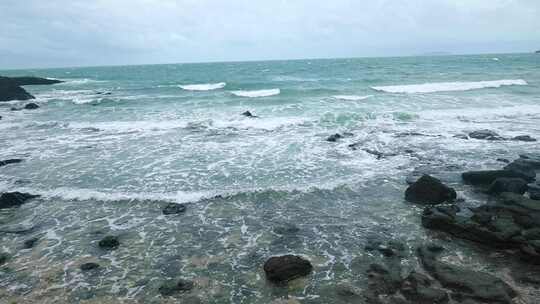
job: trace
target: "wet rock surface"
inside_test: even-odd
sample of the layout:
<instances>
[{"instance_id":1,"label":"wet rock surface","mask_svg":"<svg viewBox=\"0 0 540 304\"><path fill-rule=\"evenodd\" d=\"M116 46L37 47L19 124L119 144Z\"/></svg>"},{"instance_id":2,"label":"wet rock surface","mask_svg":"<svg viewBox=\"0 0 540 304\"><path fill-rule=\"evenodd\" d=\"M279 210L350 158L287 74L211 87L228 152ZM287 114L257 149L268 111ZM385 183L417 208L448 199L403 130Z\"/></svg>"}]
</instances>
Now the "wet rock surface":
<instances>
[{"instance_id":1,"label":"wet rock surface","mask_svg":"<svg viewBox=\"0 0 540 304\"><path fill-rule=\"evenodd\" d=\"M493 131L484 129L486 130L480 130L474 131L468 134L469 137L474 139L491 140L491 141L496 140L504 140L504 138L502 137L497 133Z\"/></svg>"},{"instance_id":2,"label":"wet rock surface","mask_svg":"<svg viewBox=\"0 0 540 304\"><path fill-rule=\"evenodd\" d=\"M285 255L283 256L272 257L266 261L264 265L264 269L266 276L268 280L277 283L283 283L300 277L309 275L312 272L313 268L312 264L307 260L299 256L291 255Z\"/></svg>"},{"instance_id":3,"label":"wet rock surface","mask_svg":"<svg viewBox=\"0 0 540 304\"><path fill-rule=\"evenodd\" d=\"M8 160L4 160L0 161L0 167L5 166L10 164L14 164L19 163L23 161L22 159L6 159Z\"/></svg>"},{"instance_id":4,"label":"wet rock surface","mask_svg":"<svg viewBox=\"0 0 540 304\"><path fill-rule=\"evenodd\" d=\"M439 180L431 176L427 175L423 175L421 178L408 187L405 193L405 199L410 202L414 203L425 204L440 204L446 202L451 202L456 199L457 195L455 190L445 185Z\"/></svg>"},{"instance_id":5,"label":"wet rock surface","mask_svg":"<svg viewBox=\"0 0 540 304\"><path fill-rule=\"evenodd\" d=\"M85 263L80 265L80 269L83 271L88 271L96 269L97 269L101 266L99 264L91 262L87 263Z\"/></svg>"},{"instance_id":6,"label":"wet rock surface","mask_svg":"<svg viewBox=\"0 0 540 304\"><path fill-rule=\"evenodd\" d=\"M186 211L186 205L184 204L170 203L163 207L162 212L165 215L169 215L178 214L182 213Z\"/></svg>"}]
</instances>

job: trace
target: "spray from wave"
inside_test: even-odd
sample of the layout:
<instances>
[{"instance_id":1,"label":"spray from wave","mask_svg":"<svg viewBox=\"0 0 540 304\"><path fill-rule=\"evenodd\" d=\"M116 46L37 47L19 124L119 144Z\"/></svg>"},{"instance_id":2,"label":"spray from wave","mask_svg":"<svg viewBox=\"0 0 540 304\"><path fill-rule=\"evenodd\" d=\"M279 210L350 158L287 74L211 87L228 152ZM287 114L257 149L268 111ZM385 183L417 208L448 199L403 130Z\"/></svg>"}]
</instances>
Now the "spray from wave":
<instances>
[{"instance_id":1,"label":"spray from wave","mask_svg":"<svg viewBox=\"0 0 540 304\"><path fill-rule=\"evenodd\" d=\"M512 80L480 81L476 82L452 82L430 83L410 85L380 86L372 87L375 90L390 93L431 93L436 92L459 91L464 91L487 88L498 88L502 86L521 85L527 85L528 83L522 79L514 79Z\"/></svg>"},{"instance_id":2,"label":"spray from wave","mask_svg":"<svg viewBox=\"0 0 540 304\"><path fill-rule=\"evenodd\" d=\"M220 89L224 88L227 84L225 82L222 82L218 83L199 84L179 85L180 88L184 90L191 91L208 91Z\"/></svg>"}]
</instances>

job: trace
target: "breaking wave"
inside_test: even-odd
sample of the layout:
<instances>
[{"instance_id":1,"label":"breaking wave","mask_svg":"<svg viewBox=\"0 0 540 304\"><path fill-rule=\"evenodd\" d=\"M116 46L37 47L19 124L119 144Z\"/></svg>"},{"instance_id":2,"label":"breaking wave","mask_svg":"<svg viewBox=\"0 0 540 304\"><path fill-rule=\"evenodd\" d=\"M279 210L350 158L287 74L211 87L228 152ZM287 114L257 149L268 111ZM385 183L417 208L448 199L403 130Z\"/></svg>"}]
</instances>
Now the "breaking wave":
<instances>
[{"instance_id":1,"label":"breaking wave","mask_svg":"<svg viewBox=\"0 0 540 304\"><path fill-rule=\"evenodd\" d=\"M451 91L464 91L487 88L498 88L502 86L521 85L527 85L528 83L522 79L516 79L512 80L481 81L475 82L452 82L430 83L410 85L380 86L372 87L375 90L390 93L427 93Z\"/></svg>"}]
</instances>

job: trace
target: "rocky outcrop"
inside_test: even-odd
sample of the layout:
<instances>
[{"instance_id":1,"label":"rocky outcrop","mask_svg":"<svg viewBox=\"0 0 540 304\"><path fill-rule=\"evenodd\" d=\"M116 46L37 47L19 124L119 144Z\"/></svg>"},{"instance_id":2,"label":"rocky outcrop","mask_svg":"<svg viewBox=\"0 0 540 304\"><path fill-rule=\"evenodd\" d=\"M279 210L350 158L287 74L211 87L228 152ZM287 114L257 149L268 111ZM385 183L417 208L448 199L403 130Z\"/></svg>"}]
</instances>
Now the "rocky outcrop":
<instances>
[{"instance_id":1,"label":"rocky outcrop","mask_svg":"<svg viewBox=\"0 0 540 304\"><path fill-rule=\"evenodd\" d=\"M418 255L423 266L443 287L453 291L452 298L457 300L461 303L467 299L476 300L488 303L496 303L511 304L513 299L518 295L509 285L500 279L490 274L473 270L463 267L454 265L438 260L438 256L443 252L444 248L434 245L421 246L418 250Z\"/></svg>"},{"instance_id":2,"label":"rocky outcrop","mask_svg":"<svg viewBox=\"0 0 540 304\"><path fill-rule=\"evenodd\" d=\"M446 202L451 202L455 200L457 196L455 190L445 185L439 180L435 178L428 175L424 175L414 183L408 187L405 193L405 199L410 202L414 203L423 204L440 204Z\"/></svg>"},{"instance_id":3,"label":"rocky outcrop","mask_svg":"<svg viewBox=\"0 0 540 304\"><path fill-rule=\"evenodd\" d=\"M513 138L512 139L512 140L517 141L534 142L535 142L538 140L528 135L519 135L521 136L517 136Z\"/></svg>"},{"instance_id":4,"label":"rocky outcrop","mask_svg":"<svg viewBox=\"0 0 540 304\"><path fill-rule=\"evenodd\" d=\"M17 207L25 203L29 200L40 196L36 195L32 195L27 193L13 192L8 192L6 193L2 193L0 196L0 209L4 209L8 208Z\"/></svg>"},{"instance_id":5,"label":"rocky outcrop","mask_svg":"<svg viewBox=\"0 0 540 304\"><path fill-rule=\"evenodd\" d=\"M36 77L0 77L0 101L25 100L33 99L35 98L20 86L31 85L48 85L52 84L61 83L62 81L53 79L49 79Z\"/></svg>"},{"instance_id":6,"label":"rocky outcrop","mask_svg":"<svg viewBox=\"0 0 540 304\"><path fill-rule=\"evenodd\" d=\"M311 263L307 260L299 256L291 255L280 256L272 257L266 261L264 265L264 269L267 279L275 283L285 283L296 278L309 275L312 271L313 267Z\"/></svg>"},{"instance_id":7,"label":"rocky outcrop","mask_svg":"<svg viewBox=\"0 0 540 304\"><path fill-rule=\"evenodd\" d=\"M465 182L472 185L490 185L496 180L500 178L520 178L524 180L529 182L534 180L535 174L530 172L524 172L512 170L483 170L481 171L471 171L463 173L462 177Z\"/></svg>"},{"instance_id":8,"label":"rocky outcrop","mask_svg":"<svg viewBox=\"0 0 540 304\"><path fill-rule=\"evenodd\" d=\"M341 134L337 133L332 135L331 135L325 140L331 142L336 142L340 139L344 137Z\"/></svg>"},{"instance_id":9,"label":"rocky outcrop","mask_svg":"<svg viewBox=\"0 0 540 304\"><path fill-rule=\"evenodd\" d=\"M540 183L536 182L538 183L534 183L528 184L528 189L529 197L534 200L540 200Z\"/></svg>"}]
</instances>

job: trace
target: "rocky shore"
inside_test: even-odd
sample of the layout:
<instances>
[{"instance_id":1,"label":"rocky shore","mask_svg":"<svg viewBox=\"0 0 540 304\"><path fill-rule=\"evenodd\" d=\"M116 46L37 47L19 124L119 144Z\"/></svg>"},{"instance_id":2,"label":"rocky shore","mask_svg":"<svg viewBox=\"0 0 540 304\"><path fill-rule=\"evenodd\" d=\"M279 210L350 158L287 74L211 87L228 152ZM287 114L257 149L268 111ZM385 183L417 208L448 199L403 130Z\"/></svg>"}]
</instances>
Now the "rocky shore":
<instances>
[{"instance_id":1,"label":"rocky shore","mask_svg":"<svg viewBox=\"0 0 540 304\"><path fill-rule=\"evenodd\" d=\"M41 78L37 77L6 77L0 76L0 102L10 101L15 100L28 100L36 98L26 91L22 86L31 85L49 85L53 84L62 83L62 81L54 79Z\"/></svg>"}]
</instances>

